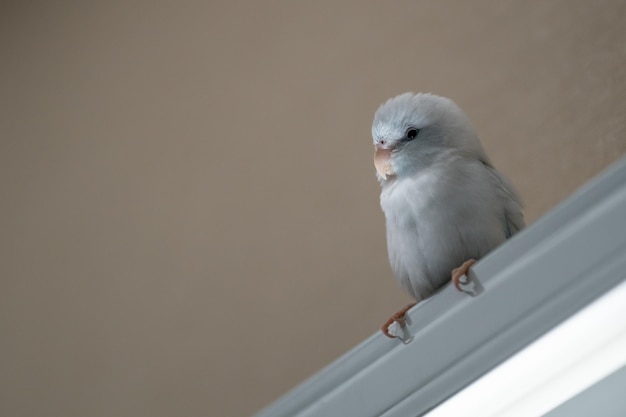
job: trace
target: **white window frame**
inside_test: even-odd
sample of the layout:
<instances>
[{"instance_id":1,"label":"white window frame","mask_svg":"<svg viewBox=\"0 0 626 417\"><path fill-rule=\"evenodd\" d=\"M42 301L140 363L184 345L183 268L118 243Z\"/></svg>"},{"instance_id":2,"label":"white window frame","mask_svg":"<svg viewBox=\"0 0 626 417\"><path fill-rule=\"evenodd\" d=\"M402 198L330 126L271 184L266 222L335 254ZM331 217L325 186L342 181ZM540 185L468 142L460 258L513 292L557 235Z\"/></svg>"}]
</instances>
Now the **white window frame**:
<instances>
[{"instance_id":1,"label":"white window frame","mask_svg":"<svg viewBox=\"0 0 626 417\"><path fill-rule=\"evenodd\" d=\"M378 332L312 377L257 414L256 417L364 417L371 416L400 417L424 415L537 339L606 293L626 279L626 157L588 183L556 208L498 248L473 266L469 277L479 291L476 296L469 296L448 286L431 298L416 305L408 314L408 330L414 338L407 344L387 338Z\"/></svg>"}]
</instances>

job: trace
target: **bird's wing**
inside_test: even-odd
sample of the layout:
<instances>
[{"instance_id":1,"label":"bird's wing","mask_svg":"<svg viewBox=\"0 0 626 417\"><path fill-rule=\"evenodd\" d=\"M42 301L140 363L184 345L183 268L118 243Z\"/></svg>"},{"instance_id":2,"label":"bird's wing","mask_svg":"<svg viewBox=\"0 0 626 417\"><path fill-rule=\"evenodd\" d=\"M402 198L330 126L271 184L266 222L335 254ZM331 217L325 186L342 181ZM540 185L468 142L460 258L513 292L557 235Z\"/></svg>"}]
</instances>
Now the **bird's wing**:
<instances>
[{"instance_id":1,"label":"bird's wing","mask_svg":"<svg viewBox=\"0 0 626 417\"><path fill-rule=\"evenodd\" d=\"M504 221L503 219L507 239L525 227L525 224L522 212L522 202L520 196L512 185L509 180L492 167L488 166L486 167L497 188L500 198L502 198L504 211Z\"/></svg>"}]
</instances>

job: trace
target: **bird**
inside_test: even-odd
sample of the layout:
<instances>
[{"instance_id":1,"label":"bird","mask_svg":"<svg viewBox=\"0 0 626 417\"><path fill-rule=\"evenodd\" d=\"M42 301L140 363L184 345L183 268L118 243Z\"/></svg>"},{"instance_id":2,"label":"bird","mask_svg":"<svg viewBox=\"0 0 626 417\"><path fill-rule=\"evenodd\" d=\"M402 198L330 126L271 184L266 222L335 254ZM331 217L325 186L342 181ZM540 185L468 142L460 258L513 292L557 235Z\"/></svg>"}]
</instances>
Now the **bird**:
<instances>
[{"instance_id":1,"label":"bird","mask_svg":"<svg viewBox=\"0 0 626 417\"><path fill-rule=\"evenodd\" d=\"M429 93L415 93L409 92L391 98L382 104L375 113L372 128L376 176L381 187L380 202L385 218L388 257L393 274L400 285L415 301L394 314L380 328L386 336L394 338L387 328L395 321L402 323L407 311L418 302L429 297L450 282L461 292L461 279L475 262L525 227L521 198L508 179L494 168L483 148L476 132L464 112L450 99Z\"/></svg>"}]
</instances>

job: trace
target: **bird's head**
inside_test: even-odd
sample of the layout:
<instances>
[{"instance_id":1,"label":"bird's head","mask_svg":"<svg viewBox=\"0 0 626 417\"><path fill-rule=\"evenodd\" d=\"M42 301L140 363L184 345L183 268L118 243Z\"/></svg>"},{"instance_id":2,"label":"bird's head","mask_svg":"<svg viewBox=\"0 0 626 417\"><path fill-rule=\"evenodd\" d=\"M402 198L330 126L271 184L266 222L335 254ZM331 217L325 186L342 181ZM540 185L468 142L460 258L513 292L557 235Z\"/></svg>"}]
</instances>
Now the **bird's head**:
<instances>
[{"instance_id":1,"label":"bird's head","mask_svg":"<svg viewBox=\"0 0 626 417\"><path fill-rule=\"evenodd\" d=\"M375 114L372 129L373 143L376 149L374 160L379 179L382 182L412 174L445 158L456 155L478 159L487 163L487 158L469 121L461 109L450 99L430 94L418 93L420 94L406 93L390 99L379 107Z\"/></svg>"}]
</instances>

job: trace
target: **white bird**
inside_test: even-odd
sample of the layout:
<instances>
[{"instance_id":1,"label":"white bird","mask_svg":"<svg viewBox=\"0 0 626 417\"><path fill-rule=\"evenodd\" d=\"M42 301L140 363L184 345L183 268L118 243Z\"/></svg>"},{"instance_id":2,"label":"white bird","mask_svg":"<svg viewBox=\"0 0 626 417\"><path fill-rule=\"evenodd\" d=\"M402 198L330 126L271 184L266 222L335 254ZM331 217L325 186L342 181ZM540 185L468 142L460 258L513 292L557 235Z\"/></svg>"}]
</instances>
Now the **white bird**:
<instances>
[{"instance_id":1,"label":"white bird","mask_svg":"<svg viewBox=\"0 0 626 417\"><path fill-rule=\"evenodd\" d=\"M417 302L430 296L451 280L460 291L459 281L473 263L524 227L521 200L508 180L493 167L482 147L476 133L462 110L450 99L430 94L405 93L389 100L380 106L375 115L372 127L372 133L375 150L374 162L381 187L380 203L386 218L387 241L389 260L393 273L400 284ZM382 330L389 338L388 326L395 321L400 322L413 303L396 313L383 325Z\"/></svg>"}]
</instances>

